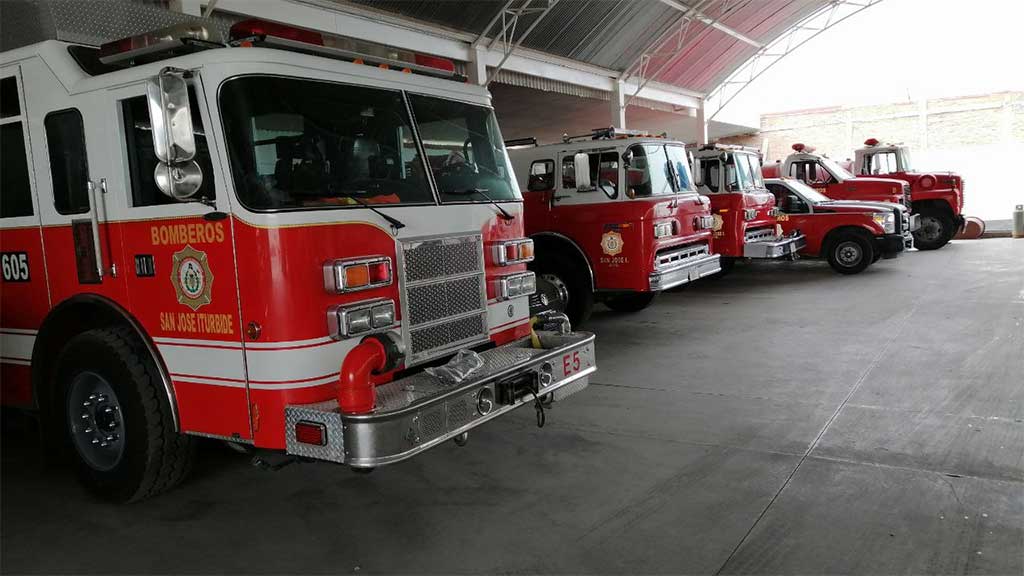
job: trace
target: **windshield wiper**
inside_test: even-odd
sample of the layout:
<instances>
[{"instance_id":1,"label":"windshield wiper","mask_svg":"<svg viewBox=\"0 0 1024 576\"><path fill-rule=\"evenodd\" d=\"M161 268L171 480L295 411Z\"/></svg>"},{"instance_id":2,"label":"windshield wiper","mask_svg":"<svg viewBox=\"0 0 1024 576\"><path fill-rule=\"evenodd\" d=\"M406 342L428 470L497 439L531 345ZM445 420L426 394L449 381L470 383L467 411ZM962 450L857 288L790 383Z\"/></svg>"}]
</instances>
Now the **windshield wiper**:
<instances>
[{"instance_id":1,"label":"windshield wiper","mask_svg":"<svg viewBox=\"0 0 1024 576\"><path fill-rule=\"evenodd\" d=\"M370 204L351 193L343 192L335 190L333 192L341 196L351 199L361 206L370 210L388 222L396 230L403 228L407 226L399 220L382 212Z\"/></svg>"},{"instance_id":2,"label":"windshield wiper","mask_svg":"<svg viewBox=\"0 0 1024 576\"><path fill-rule=\"evenodd\" d=\"M509 221L514 219L514 216L505 210L501 205L488 195L485 193L489 190L480 188L471 188L461 191L449 191L448 194L453 195L467 195L478 194L484 198L499 210L502 218Z\"/></svg>"}]
</instances>

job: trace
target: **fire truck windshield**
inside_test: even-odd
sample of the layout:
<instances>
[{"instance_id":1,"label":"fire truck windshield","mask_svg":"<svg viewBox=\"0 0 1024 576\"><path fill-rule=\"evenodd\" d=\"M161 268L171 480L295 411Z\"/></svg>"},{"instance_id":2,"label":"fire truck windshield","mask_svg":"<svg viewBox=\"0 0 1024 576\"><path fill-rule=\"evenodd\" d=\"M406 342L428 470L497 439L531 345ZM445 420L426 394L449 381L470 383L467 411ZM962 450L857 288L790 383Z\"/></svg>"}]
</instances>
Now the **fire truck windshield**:
<instances>
[{"instance_id":1,"label":"fire truck windshield","mask_svg":"<svg viewBox=\"0 0 1024 576\"><path fill-rule=\"evenodd\" d=\"M825 157L821 157L819 161L823 167L825 167L839 182L849 179L854 178L854 175L840 165L833 159Z\"/></svg>"},{"instance_id":2,"label":"fire truck windshield","mask_svg":"<svg viewBox=\"0 0 1024 576\"><path fill-rule=\"evenodd\" d=\"M914 171L909 148L905 146L901 146L897 148L899 159L899 163L900 171L905 172L912 172Z\"/></svg>"},{"instance_id":3,"label":"fire truck windshield","mask_svg":"<svg viewBox=\"0 0 1024 576\"><path fill-rule=\"evenodd\" d=\"M627 182L632 196L641 197L691 192L695 191L685 150L682 146L655 144L638 145L629 148L626 170Z\"/></svg>"},{"instance_id":4,"label":"fire truck windshield","mask_svg":"<svg viewBox=\"0 0 1024 576\"><path fill-rule=\"evenodd\" d=\"M813 204L817 204L823 202L829 202L831 199L812 187L799 180L787 178L786 180L786 184L801 195L805 200Z\"/></svg>"}]
</instances>

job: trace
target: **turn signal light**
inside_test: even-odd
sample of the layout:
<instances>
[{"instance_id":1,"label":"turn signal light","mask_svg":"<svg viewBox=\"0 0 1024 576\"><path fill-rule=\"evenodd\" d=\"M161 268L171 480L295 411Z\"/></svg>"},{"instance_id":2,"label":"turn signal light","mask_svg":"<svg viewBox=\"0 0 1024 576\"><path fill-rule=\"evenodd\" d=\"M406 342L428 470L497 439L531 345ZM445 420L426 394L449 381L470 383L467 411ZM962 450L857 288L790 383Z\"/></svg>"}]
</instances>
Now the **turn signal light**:
<instances>
[{"instance_id":1,"label":"turn signal light","mask_svg":"<svg viewBox=\"0 0 1024 576\"><path fill-rule=\"evenodd\" d=\"M295 438L300 443L321 446L325 446L327 442L327 433L325 425L321 423L306 421L298 421L295 426Z\"/></svg>"},{"instance_id":2,"label":"turn signal light","mask_svg":"<svg viewBox=\"0 0 1024 576\"><path fill-rule=\"evenodd\" d=\"M390 257L376 257L367 259L338 260L325 264L324 269L325 288L328 292L339 294L390 285L393 277Z\"/></svg>"},{"instance_id":3,"label":"turn signal light","mask_svg":"<svg viewBox=\"0 0 1024 576\"><path fill-rule=\"evenodd\" d=\"M495 264L502 266L529 262L534 259L534 242L530 239L518 239L520 240L505 241L494 244L493 253Z\"/></svg>"}]
</instances>

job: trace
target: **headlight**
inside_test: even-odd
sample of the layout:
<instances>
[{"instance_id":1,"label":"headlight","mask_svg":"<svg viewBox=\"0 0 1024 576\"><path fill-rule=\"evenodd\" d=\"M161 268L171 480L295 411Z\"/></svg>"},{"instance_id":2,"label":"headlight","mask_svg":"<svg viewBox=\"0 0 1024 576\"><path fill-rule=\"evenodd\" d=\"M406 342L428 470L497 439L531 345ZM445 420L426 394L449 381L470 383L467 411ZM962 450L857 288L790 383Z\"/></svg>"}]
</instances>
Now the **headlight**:
<instances>
[{"instance_id":1,"label":"headlight","mask_svg":"<svg viewBox=\"0 0 1024 576\"><path fill-rule=\"evenodd\" d=\"M376 332L389 329L395 326L395 302L387 299L377 299L350 305L340 306L334 306L328 309L328 327L329 335L335 339L339 339Z\"/></svg>"},{"instance_id":2,"label":"headlight","mask_svg":"<svg viewBox=\"0 0 1024 576\"><path fill-rule=\"evenodd\" d=\"M713 229L715 221L713 216L707 215L702 215L694 218L694 229L696 230Z\"/></svg>"},{"instance_id":3,"label":"headlight","mask_svg":"<svg viewBox=\"0 0 1024 576\"><path fill-rule=\"evenodd\" d=\"M875 222L876 223L883 228L886 233L895 233L895 215L891 212L883 214L874 214L872 217Z\"/></svg>"},{"instance_id":4,"label":"headlight","mask_svg":"<svg viewBox=\"0 0 1024 576\"><path fill-rule=\"evenodd\" d=\"M757 214L757 210L755 209L745 209L744 212L744 216L745 220L752 220L756 218Z\"/></svg>"},{"instance_id":5,"label":"headlight","mask_svg":"<svg viewBox=\"0 0 1024 576\"><path fill-rule=\"evenodd\" d=\"M534 272L525 272L499 277L491 281L496 300L502 301L533 294L536 290L536 280Z\"/></svg>"},{"instance_id":6,"label":"headlight","mask_svg":"<svg viewBox=\"0 0 1024 576\"><path fill-rule=\"evenodd\" d=\"M674 235L675 231L675 227L674 222L663 222L654 224L654 238L661 238L668 237Z\"/></svg>"}]
</instances>

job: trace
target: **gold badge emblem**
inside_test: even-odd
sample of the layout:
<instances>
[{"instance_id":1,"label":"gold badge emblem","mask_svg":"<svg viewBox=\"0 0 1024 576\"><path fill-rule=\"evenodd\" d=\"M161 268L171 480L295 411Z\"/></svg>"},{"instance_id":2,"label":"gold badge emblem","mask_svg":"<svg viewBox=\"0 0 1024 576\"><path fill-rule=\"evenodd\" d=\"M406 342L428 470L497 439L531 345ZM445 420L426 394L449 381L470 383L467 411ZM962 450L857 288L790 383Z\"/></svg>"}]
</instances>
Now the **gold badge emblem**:
<instances>
[{"instance_id":1,"label":"gold badge emblem","mask_svg":"<svg viewBox=\"0 0 1024 576\"><path fill-rule=\"evenodd\" d=\"M601 240L601 246L604 253L610 256L615 256L622 252L624 242L620 233L616 231L608 231L603 234Z\"/></svg>"},{"instance_id":2,"label":"gold badge emblem","mask_svg":"<svg viewBox=\"0 0 1024 576\"><path fill-rule=\"evenodd\" d=\"M723 218L719 214L715 214L711 217L713 217L713 225L712 227L713 231L718 231L722 229L724 222Z\"/></svg>"},{"instance_id":3,"label":"gold badge emblem","mask_svg":"<svg viewBox=\"0 0 1024 576\"><path fill-rule=\"evenodd\" d=\"M171 280L176 292L178 302L189 307L194 311L211 302L211 295L213 275L208 263L206 253L194 249L190 245L186 245L182 250L174 253Z\"/></svg>"}]
</instances>

